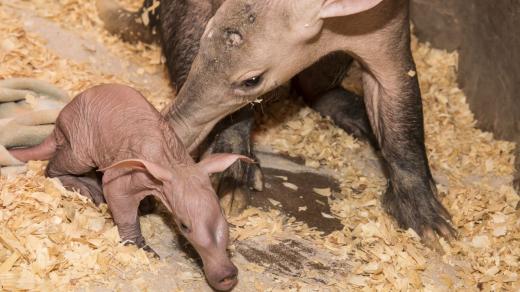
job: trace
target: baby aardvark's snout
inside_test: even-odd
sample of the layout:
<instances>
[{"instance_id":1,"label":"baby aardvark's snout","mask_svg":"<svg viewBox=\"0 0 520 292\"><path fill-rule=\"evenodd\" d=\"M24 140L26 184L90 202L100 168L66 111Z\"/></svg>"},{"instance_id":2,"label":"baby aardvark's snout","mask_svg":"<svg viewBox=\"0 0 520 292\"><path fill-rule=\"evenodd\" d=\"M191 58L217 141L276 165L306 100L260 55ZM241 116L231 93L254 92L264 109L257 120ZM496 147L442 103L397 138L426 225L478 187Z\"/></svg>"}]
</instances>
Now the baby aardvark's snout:
<instances>
[{"instance_id":1,"label":"baby aardvark's snout","mask_svg":"<svg viewBox=\"0 0 520 292\"><path fill-rule=\"evenodd\" d=\"M224 265L220 266L204 267L205 273L209 283L215 289L221 291L227 291L231 289L236 285L238 277L238 270L236 266L230 261Z\"/></svg>"},{"instance_id":2,"label":"baby aardvark's snout","mask_svg":"<svg viewBox=\"0 0 520 292\"><path fill-rule=\"evenodd\" d=\"M205 158L194 167L182 169L182 179L173 184L167 186L174 193L181 193L189 189L183 200L176 200L172 205L172 209L176 217L179 229L201 256L204 267L204 272L209 283L215 290L226 291L231 289L237 284L238 269L230 260L227 250L229 239L229 226L220 207L217 195L211 185L209 174L222 172L239 159L249 162L254 162L246 157L234 154L214 154Z\"/></svg>"}]
</instances>

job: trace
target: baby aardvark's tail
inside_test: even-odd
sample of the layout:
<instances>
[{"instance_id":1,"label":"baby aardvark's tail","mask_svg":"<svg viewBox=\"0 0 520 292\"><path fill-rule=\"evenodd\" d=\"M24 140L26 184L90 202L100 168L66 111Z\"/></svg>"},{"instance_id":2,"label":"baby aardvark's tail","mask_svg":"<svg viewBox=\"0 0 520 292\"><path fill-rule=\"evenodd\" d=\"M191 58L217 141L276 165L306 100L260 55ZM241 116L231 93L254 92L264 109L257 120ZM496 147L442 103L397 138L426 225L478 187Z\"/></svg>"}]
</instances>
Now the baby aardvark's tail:
<instances>
[{"instance_id":1,"label":"baby aardvark's tail","mask_svg":"<svg viewBox=\"0 0 520 292\"><path fill-rule=\"evenodd\" d=\"M56 151L56 146L57 146L55 137L54 132L46 138L41 144L32 147L26 148L21 148L13 149L9 150L10 154L14 156L17 159L22 162L26 162L30 160L49 160L53 156Z\"/></svg>"}]
</instances>

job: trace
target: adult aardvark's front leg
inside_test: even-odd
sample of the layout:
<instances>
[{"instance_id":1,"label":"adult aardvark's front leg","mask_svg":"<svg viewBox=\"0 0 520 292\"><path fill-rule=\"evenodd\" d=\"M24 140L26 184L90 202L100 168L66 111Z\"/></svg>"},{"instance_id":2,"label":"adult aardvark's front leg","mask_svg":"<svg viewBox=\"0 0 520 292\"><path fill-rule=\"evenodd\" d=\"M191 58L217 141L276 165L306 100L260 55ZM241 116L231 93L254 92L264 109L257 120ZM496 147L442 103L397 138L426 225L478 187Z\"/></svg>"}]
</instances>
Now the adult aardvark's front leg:
<instances>
[{"instance_id":1,"label":"adult aardvark's front leg","mask_svg":"<svg viewBox=\"0 0 520 292\"><path fill-rule=\"evenodd\" d=\"M254 164L238 161L234 165L222 173L216 176L218 183L216 188L220 197L222 206L226 214L234 216L240 214L247 206L251 190L262 191L263 187L263 178L261 170L258 164ZM255 159L251 138L251 134L254 122L254 108L247 106L237 112L229 116L218 124L209 137L209 152L214 153L238 153Z\"/></svg>"},{"instance_id":2,"label":"adult aardvark's front leg","mask_svg":"<svg viewBox=\"0 0 520 292\"><path fill-rule=\"evenodd\" d=\"M366 59L363 77L365 92L365 100L371 124L378 141L388 169L389 177L389 183L388 188L383 198L383 203L385 210L396 219L400 227L414 229L423 239L426 243L435 247L437 243L435 233L448 238L452 237L455 233L449 222L450 215L436 197L436 188L429 168L424 141L424 132L422 102L414 63L406 36L403 36L404 41L399 45L393 44L381 44L380 48L386 48ZM400 45L409 47L404 48Z\"/></svg>"}]
</instances>

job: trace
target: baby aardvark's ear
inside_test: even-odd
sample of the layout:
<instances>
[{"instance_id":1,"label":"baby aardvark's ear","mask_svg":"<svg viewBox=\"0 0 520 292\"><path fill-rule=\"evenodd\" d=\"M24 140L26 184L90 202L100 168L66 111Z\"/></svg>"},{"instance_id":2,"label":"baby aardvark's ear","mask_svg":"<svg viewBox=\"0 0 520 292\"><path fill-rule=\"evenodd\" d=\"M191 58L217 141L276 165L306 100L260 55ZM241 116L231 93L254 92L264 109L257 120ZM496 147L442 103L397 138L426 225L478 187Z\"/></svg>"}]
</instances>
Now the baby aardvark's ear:
<instances>
[{"instance_id":1,"label":"baby aardvark's ear","mask_svg":"<svg viewBox=\"0 0 520 292\"><path fill-rule=\"evenodd\" d=\"M326 18L344 16L359 13L370 9L374 7L384 0L325 0L322 6L320 13L320 18Z\"/></svg>"},{"instance_id":2,"label":"baby aardvark's ear","mask_svg":"<svg viewBox=\"0 0 520 292\"><path fill-rule=\"evenodd\" d=\"M238 160L241 160L250 163L255 163L255 161L248 157L243 155L235 154L228 154L223 153L219 154L212 154L205 158L196 165L209 175L215 173L223 172Z\"/></svg>"},{"instance_id":3,"label":"baby aardvark's ear","mask_svg":"<svg viewBox=\"0 0 520 292\"><path fill-rule=\"evenodd\" d=\"M137 159L127 159L129 160L124 160L117 162L110 166L98 171L104 172L111 169L118 169L127 168L137 170L141 170L146 171L155 178L163 182L167 181L171 181L173 176L172 172L158 164L151 162L143 160Z\"/></svg>"}]
</instances>

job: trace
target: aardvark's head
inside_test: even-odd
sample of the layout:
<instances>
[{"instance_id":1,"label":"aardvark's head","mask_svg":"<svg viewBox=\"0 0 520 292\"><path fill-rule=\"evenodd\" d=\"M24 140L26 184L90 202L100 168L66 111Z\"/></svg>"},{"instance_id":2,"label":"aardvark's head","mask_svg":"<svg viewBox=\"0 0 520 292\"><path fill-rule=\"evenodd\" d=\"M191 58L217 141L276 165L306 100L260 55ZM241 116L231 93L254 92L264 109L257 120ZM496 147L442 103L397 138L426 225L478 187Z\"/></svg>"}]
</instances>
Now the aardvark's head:
<instances>
[{"instance_id":1,"label":"aardvark's head","mask_svg":"<svg viewBox=\"0 0 520 292\"><path fill-rule=\"evenodd\" d=\"M209 175L213 173L222 172L239 159L249 162L253 162L249 157L233 154L213 154L196 164L180 166L170 169L156 163L135 159L125 160L115 164L109 168L132 168L148 172L160 185L159 191L156 195L173 213L176 224L181 232L198 252L202 259L206 277L211 286L218 290L228 290L234 287L237 282L238 269L231 261L227 252L229 237L229 231L228 224L221 209L217 195L212 187Z\"/></svg>"}]
</instances>

